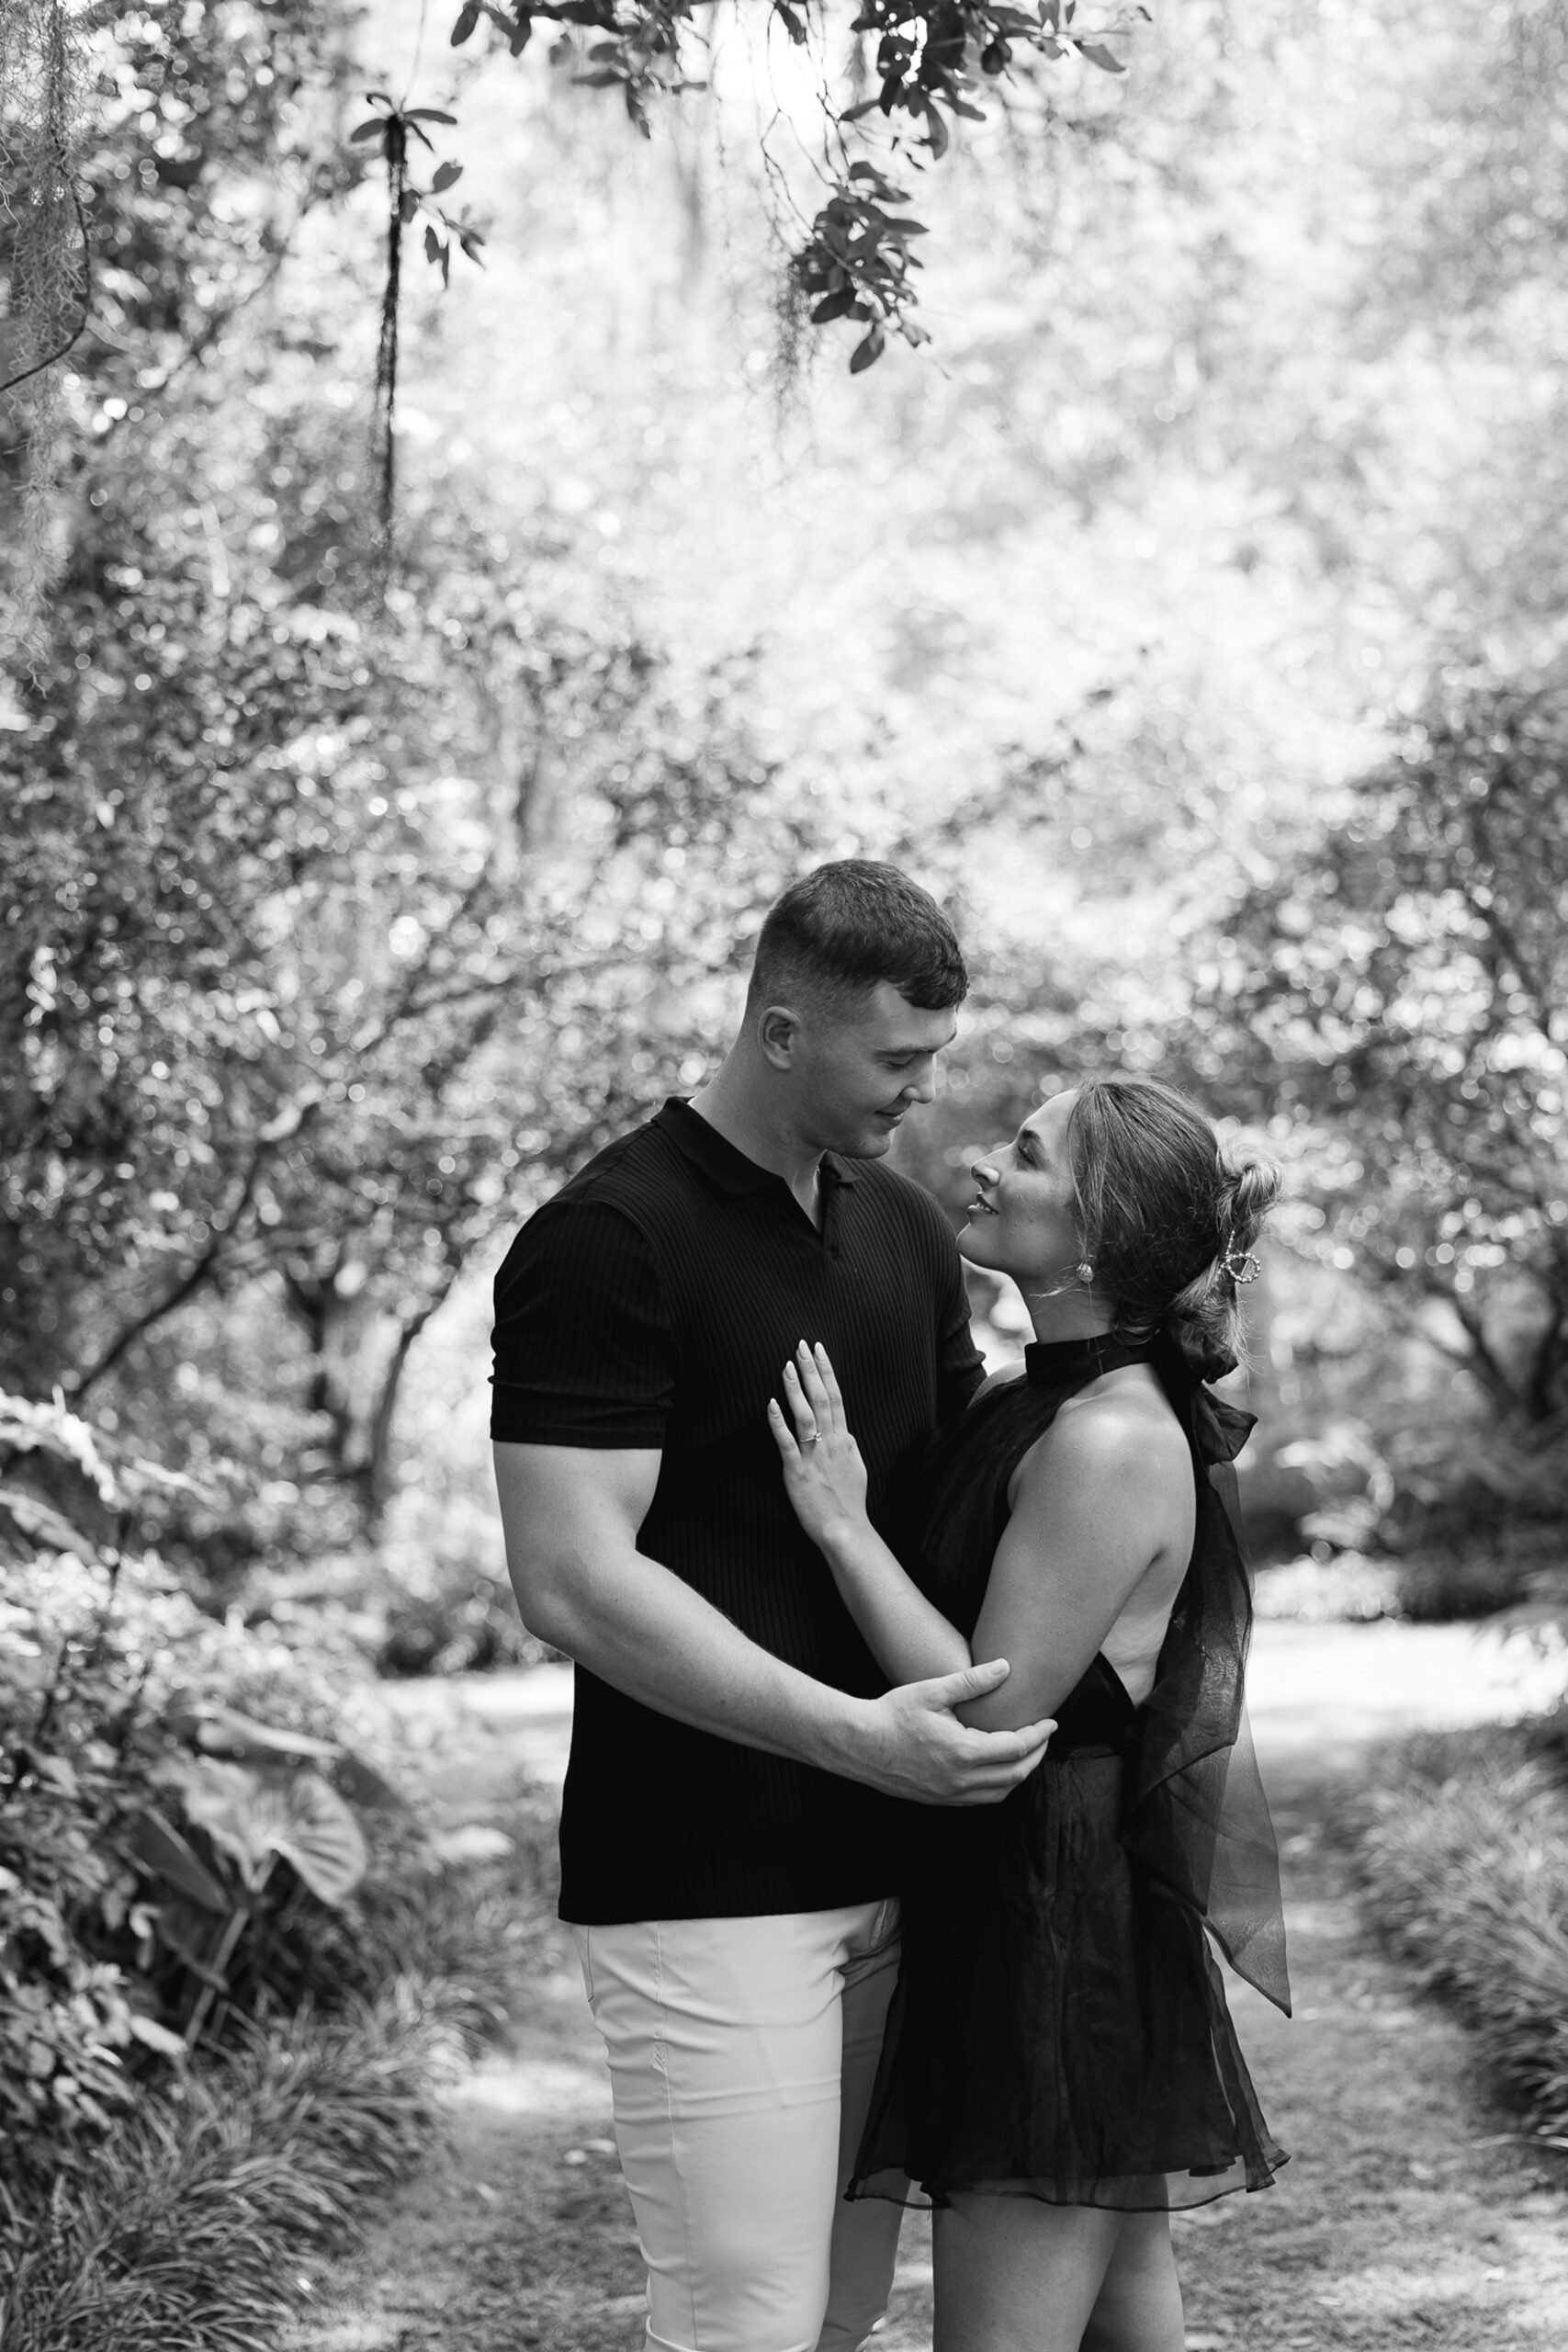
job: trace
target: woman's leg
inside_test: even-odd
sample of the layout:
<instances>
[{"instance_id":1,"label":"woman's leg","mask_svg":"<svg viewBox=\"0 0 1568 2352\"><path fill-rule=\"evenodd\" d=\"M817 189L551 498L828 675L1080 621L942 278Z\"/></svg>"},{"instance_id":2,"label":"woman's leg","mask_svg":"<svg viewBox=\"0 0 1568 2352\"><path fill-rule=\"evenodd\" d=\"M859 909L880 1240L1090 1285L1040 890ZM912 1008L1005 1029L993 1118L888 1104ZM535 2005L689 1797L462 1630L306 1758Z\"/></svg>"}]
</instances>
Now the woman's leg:
<instances>
[{"instance_id":1,"label":"woman's leg","mask_svg":"<svg viewBox=\"0 0 1568 2352\"><path fill-rule=\"evenodd\" d=\"M851 1942L843 1969L841 2098L838 2199L832 2231L829 2300L817 2352L855 2352L887 2308L904 2208L878 2197L846 2203L844 2197L869 2109L898 1960L897 1903L881 1905L863 1932Z\"/></svg>"},{"instance_id":2,"label":"woman's leg","mask_svg":"<svg viewBox=\"0 0 1568 2352\"><path fill-rule=\"evenodd\" d=\"M1023 2195L959 2195L936 2215L934 2227L935 2352L1183 2352L1181 2309L1167 2216L1047 2204Z\"/></svg>"},{"instance_id":3,"label":"woman's leg","mask_svg":"<svg viewBox=\"0 0 1568 2352\"><path fill-rule=\"evenodd\" d=\"M1082 2352L1183 2352L1185 2335L1181 2296L1168 2214L1162 2211L1123 2214L1122 2231L1082 2342Z\"/></svg>"},{"instance_id":4,"label":"woman's leg","mask_svg":"<svg viewBox=\"0 0 1568 2352\"><path fill-rule=\"evenodd\" d=\"M1099 2297L1124 2215L1091 2208L1052 2206L1025 2195L959 2193L934 2216L933 2249L935 2304L934 2352L1077 2352Z\"/></svg>"}]
</instances>

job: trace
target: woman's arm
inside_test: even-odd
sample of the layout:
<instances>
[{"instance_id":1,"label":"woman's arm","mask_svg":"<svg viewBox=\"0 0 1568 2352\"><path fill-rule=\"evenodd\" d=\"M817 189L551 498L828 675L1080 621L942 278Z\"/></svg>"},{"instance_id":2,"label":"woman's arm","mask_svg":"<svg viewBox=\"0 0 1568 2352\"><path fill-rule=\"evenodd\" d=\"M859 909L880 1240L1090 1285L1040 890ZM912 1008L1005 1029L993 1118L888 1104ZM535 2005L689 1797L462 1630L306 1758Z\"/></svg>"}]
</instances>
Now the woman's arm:
<instances>
[{"instance_id":1,"label":"woman's arm","mask_svg":"<svg viewBox=\"0 0 1568 2352\"><path fill-rule=\"evenodd\" d=\"M1068 1406L1023 1458L1013 1509L995 1556L971 1649L976 1660L1005 1651L1012 1664L1007 1685L961 1711L977 1727L998 1729L1055 1712L1088 1668L1145 1577L1170 1589L1154 1597L1173 1601L1190 1552L1193 1506L1189 1453L1180 1426L1153 1399L1134 1394Z\"/></svg>"},{"instance_id":2,"label":"woman's arm","mask_svg":"<svg viewBox=\"0 0 1568 2352\"><path fill-rule=\"evenodd\" d=\"M795 1360L784 1368L784 1385L791 1419L772 1400L768 1419L782 1457L786 1489L802 1524L827 1558L839 1591L872 1652L893 1684L960 1671L972 1664L970 1646L953 1626L923 1597L865 1516L866 1475L826 1350L812 1351L802 1342Z\"/></svg>"}]
</instances>

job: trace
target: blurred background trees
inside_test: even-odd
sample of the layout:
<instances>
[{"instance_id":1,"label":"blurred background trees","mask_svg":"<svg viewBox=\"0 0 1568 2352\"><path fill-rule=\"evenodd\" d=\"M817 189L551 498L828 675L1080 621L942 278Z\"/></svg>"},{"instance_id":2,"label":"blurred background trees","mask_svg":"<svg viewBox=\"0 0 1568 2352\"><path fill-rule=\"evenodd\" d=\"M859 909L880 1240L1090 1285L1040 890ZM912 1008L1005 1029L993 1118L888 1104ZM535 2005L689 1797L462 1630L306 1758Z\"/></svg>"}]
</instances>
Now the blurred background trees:
<instances>
[{"instance_id":1,"label":"blurred background trees","mask_svg":"<svg viewBox=\"0 0 1568 2352\"><path fill-rule=\"evenodd\" d=\"M1358 11L1188 0L1119 40L1124 77L1066 58L986 81L987 103L935 169L923 113L856 126L929 231L920 314L934 342L850 379L844 341L802 341L790 259L824 203L823 101L875 96L878 40L829 13L803 49L761 7L705 11L645 141L595 74L587 19L513 50L492 17L457 49L446 11L164 0L131 13L80 11L92 315L62 368L43 612L0 701L0 843L5 851L0 1381L70 1403L197 1479L146 1509L146 1526L207 1597L257 1611L332 1598L384 1657L458 1662L509 1643L483 1445L487 1277L514 1223L598 1142L704 1071L726 1033L761 907L803 864L848 850L897 857L953 900L977 981L945 1095L899 1148L953 1206L965 1159L1056 1080L1109 1060L1166 1070L1271 1138L1292 1174L1250 1371L1270 1438L1254 1481L1258 1526L1279 1555L1398 1552L1409 1595L1458 1591L1453 1558L1489 1554L1466 1606L1517 1591L1561 1528L1568 1310L1562 1125L1564 294L1563 6L1517 0L1479 19L1451 0L1377 0ZM352 141L370 88L439 112L485 265L404 274L396 561L378 541L374 417L387 193L374 142ZM13 407L0 457L8 587L21 590L29 412Z\"/></svg>"}]
</instances>

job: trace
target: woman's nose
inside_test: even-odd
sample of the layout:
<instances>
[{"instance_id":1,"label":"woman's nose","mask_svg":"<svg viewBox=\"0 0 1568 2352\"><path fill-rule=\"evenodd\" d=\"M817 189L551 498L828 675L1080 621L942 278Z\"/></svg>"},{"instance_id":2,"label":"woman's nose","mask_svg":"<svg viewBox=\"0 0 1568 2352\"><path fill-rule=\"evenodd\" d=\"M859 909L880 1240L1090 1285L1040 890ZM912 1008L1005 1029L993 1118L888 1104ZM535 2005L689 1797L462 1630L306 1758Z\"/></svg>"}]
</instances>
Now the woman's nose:
<instances>
[{"instance_id":1,"label":"woman's nose","mask_svg":"<svg viewBox=\"0 0 1568 2352\"><path fill-rule=\"evenodd\" d=\"M976 1158L971 1164L971 1173L977 1182L983 1184L993 1185L999 1182L999 1170L989 1157Z\"/></svg>"}]
</instances>

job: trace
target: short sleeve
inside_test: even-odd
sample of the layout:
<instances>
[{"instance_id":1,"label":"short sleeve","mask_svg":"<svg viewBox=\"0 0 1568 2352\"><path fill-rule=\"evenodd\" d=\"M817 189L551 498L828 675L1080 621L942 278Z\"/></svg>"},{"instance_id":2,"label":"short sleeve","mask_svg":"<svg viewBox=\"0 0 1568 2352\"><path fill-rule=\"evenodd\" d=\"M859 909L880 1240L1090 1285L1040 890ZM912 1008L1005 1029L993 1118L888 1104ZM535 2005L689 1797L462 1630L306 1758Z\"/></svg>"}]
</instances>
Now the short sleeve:
<instances>
[{"instance_id":1,"label":"short sleeve","mask_svg":"<svg viewBox=\"0 0 1568 2352\"><path fill-rule=\"evenodd\" d=\"M519 1233L496 1277L491 1434L497 1442L606 1448L660 1447L674 1396L675 1351L652 1249L635 1223L618 1210L591 1200L547 1203Z\"/></svg>"}]
</instances>

